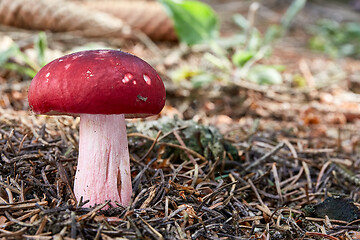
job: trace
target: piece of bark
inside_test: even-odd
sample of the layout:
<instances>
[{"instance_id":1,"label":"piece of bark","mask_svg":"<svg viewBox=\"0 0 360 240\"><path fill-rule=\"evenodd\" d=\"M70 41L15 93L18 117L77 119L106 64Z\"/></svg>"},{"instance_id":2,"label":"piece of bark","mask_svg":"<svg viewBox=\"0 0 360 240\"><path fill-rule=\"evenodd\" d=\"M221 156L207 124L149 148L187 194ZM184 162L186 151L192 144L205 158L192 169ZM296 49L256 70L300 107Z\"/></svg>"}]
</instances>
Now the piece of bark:
<instances>
[{"instance_id":1,"label":"piece of bark","mask_svg":"<svg viewBox=\"0 0 360 240\"><path fill-rule=\"evenodd\" d=\"M84 1L80 3L89 9L101 11L109 14L115 17L120 19L124 22L132 27L132 28L137 29L144 33L152 39L155 40L168 40L173 41L178 39L175 32L173 21L169 18L161 4L157 2L141 1L116 1L113 0L109 1Z\"/></svg>"},{"instance_id":2,"label":"piece of bark","mask_svg":"<svg viewBox=\"0 0 360 240\"><path fill-rule=\"evenodd\" d=\"M111 16L102 12L87 8L79 4L66 1L54 0L38 0L34 1L24 0L0 0L0 24L12 26L25 29L48 30L56 32L74 31L86 36L96 37L103 36L123 37L127 38L132 36L132 29L120 19Z\"/></svg>"}]
</instances>

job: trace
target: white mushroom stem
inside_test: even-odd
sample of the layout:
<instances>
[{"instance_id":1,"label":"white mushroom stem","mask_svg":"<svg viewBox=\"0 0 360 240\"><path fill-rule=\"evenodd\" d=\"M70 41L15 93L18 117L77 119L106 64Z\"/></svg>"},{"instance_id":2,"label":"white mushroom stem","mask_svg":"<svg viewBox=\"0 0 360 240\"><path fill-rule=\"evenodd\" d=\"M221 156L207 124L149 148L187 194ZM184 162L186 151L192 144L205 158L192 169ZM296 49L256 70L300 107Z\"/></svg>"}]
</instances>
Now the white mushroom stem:
<instances>
[{"instance_id":1,"label":"white mushroom stem","mask_svg":"<svg viewBox=\"0 0 360 240\"><path fill-rule=\"evenodd\" d=\"M80 121L79 156L74 185L74 192L78 201L83 196L83 201L90 200L85 206L92 206L103 203L107 200L118 203L125 206L129 204L132 192L130 168L126 124L124 115L103 115L80 114Z\"/></svg>"}]
</instances>

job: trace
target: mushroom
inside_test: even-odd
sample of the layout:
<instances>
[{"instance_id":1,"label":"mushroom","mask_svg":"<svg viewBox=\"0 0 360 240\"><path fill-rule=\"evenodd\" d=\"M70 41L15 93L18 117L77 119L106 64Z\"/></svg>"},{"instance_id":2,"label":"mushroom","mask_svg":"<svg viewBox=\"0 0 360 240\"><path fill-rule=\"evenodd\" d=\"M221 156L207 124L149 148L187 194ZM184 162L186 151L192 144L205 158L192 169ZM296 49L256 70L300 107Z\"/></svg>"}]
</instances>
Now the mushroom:
<instances>
[{"instance_id":1,"label":"mushroom","mask_svg":"<svg viewBox=\"0 0 360 240\"><path fill-rule=\"evenodd\" d=\"M31 82L28 93L29 105L35 114L59 115L63 114L76 116L80 116L79 153L74 185L74 192L77 199L90 200L85 206L91 206L102 203L107 200L126 206L130 204L132 191L130 166L125 118L145 117L157 114L161 111L165 103L165 90L163 82L155 70L143 60L133 55L115 50L89 50L66 55L49 63L40 70Z\"/></svg>"}]
</instances>

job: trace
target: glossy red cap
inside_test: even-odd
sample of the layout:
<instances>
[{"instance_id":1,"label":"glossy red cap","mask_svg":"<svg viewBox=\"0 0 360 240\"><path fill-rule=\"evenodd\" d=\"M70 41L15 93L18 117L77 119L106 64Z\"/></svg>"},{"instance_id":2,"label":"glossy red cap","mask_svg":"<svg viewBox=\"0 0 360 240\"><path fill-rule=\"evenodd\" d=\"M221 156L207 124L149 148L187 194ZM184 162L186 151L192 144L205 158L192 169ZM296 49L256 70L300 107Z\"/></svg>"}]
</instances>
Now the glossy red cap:
<instances>
[{"instance_id":1,"label":"glossy red cap","mask_svg":"<svg viewBox=\"0 0 360 240\"><path fill-rule=\"evenodd\" d=\"M40 70L33 79L29 87L28 96L29 104L32 110L37 114L45 114L54 115L65 114L76 115L84 113L87 114L124 114L128 117L143 117L158 114L162 109L165 103L166 94L163 82L157 73L151 66L141 59L133 55L115 50L89 50L75 53L61 57L49 63Z\"/></svg>"}]
</instances>

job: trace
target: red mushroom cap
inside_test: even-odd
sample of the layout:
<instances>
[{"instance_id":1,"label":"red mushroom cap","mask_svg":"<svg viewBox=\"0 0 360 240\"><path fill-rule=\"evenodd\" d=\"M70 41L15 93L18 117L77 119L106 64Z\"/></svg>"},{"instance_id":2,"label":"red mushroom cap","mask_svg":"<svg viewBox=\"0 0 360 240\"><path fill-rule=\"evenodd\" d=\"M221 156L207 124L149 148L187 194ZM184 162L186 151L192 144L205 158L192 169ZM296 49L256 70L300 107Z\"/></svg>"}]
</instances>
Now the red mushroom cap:
<instances>
[{"instance_id":1,"label":"red mushroom cap","mask_svg":"<svg viewBox=\"0 0 360 240\"><path fill-rule=\"evenodd\" d=\"M133 55L115 50L89 50L75 53L61 57L49 63L40 70L33 79L30 85L28 95L29 104L32 110L37 114L48 114L52 115L65 114L75 115L82 114L125 114L126 117L143 117L158 114L164 106L166 97L164 85L161 79L157 73L151 66L141 59Z\"/></svg>"}]
</instances>

